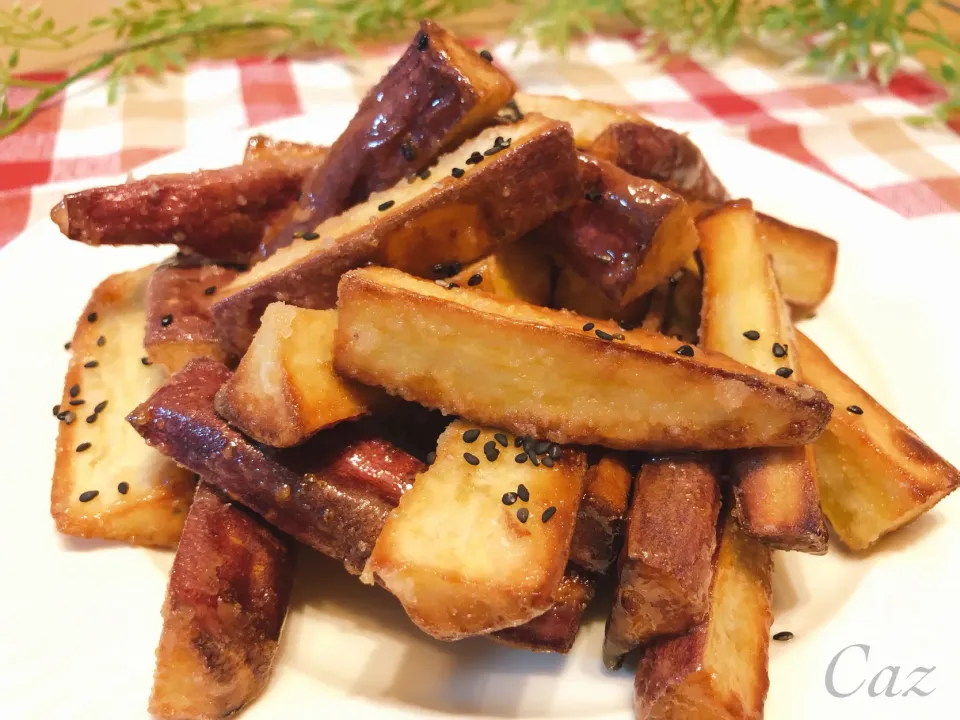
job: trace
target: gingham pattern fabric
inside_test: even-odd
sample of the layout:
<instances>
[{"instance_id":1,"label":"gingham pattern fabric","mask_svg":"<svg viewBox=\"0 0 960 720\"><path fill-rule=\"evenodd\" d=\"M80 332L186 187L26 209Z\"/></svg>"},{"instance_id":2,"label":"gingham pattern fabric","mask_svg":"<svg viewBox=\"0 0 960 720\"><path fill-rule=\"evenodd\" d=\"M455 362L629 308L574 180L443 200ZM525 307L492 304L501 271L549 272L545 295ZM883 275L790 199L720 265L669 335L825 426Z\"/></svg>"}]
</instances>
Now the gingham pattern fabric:
<instances>
[{"instance_id":1,"label":"gingham pattern fabric","mask_svg":"<svg viewBox=\"0 0 960 720\"><path fill-rule=\"evenodd\" d=\"M492 47L522 89L616 102L633 107L651 119L681 129L713 131L737 136L834 177L913 221L952 222L960 208L960 138L946 126L918 129L902 120L922 112L942 97L942 91L919 75L900 70L886 91L864 83L833 81L770 64L769 59L739 55L723 60L676 58L661 66L649 62L640 37L590 38L574 46L565 58L542 53L528 44L517 56L512 41ZM63 193L96 184L98 179L119 174L157 156L273 120L302 114L347 113L401 52L401 46L379 46L356 58L328 56L314 60L247 60L197 63L183 76L171 75L160 85L145 79L121 94L119 102L108 106L102 79L93 78L79 83L16 134L0 140L0 247L31 223L44 218Z\"/></svg>"}]
</instances>

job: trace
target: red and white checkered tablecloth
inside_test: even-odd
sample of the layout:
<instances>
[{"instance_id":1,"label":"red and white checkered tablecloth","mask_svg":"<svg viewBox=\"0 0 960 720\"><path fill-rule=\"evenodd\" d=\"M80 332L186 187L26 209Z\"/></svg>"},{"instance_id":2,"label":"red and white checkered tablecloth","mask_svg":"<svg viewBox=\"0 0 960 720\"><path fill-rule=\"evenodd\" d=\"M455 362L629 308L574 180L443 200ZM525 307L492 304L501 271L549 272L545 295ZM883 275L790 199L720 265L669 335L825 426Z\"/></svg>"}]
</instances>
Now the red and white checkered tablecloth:
<instances>
[{"instance_id":1,"label":"red and white checkered tablecloth","mask_svg":"<svg viewBox=\"0 0 960 720\"><path fill-rule=\"evenodd\" d=\"M913 221L953 222L960 207L960 137L945 126L917 129L902 119L920 113L942 98L943 91L919 75L900 70L887 90L863 83L828 80L739 55L721 60L673 59L661 67L647 62L642 40L636 37L591 38L576 44L564 59L526 46L517 55L511 40L491 48L524 90L598 99L629 105L655 121L686 129L715 131L737 136L830 175ZM152 158L273 120L303 114L320 116L334 113L346 123L356 103L403 49L399 45L370 48L361 57L327 56L318 59L266 61L259 59L195 63L185 75L172 75L160 85L145 79L122 93L118 103L108 106L102 77L83 80L17 133L0 141L0 248L33 222L43 219L64 193L97 183L97 178L123 173Z\"/></svg>"}]
</instances>

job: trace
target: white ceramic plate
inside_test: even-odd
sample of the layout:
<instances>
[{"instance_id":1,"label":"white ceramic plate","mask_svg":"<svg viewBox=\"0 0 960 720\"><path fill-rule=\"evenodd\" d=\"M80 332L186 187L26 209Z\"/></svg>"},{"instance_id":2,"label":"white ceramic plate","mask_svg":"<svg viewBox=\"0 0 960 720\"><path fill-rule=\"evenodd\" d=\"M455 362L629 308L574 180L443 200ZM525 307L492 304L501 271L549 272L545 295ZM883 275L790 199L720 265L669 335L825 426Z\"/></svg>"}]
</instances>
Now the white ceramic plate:
<instances>
[{"instance_id":1,"label":"white ceramic plate","mask_svg":"<svg viewBox=\"0 0 960 720\"><path fill-rule=\"evenodd\" d=\"M0 294L5 342L0 359L0 438L3 444L0 603L0 718L144 718L171 553L65 538L55 533L48 507L56 423L49 410L59 396L67 358L62 348L91 289L107 275L166 257L167 248L91 248L62 239L51 222L35 225L0 252ZM569 657L543 656L502 648L481 640L442 645L417 631L386 592L365 587L333 563L305 551L273 678L261 699L243 713L244 719L464 717L632 718L630 672L607 673L599 663L603 616L592 613ZM775 585L775 629L795 632L793 642L772 644L767 719L957 717L960 625L955 607L960 590L960 500L956 496L861 559L833 547L826 558L779 554ZM694 137L733 194L753 197L758 208L840 239L837 285L816 319L803 325L837 363L951 461L960 465L960 450L952 441L960 414L960 386L955 379L957 282L960 248L957 238L915 236L905 221L853 191L807 169L736 140L708 135ZM179 153L146 166L138 175L231 164L241 158L243 137L229 135L198 150ZM347 118L286 120L267 129L276 136L330 142ZM834 697L825 687L825 673L837 653L854 644L869 645L869 660L858 647L845 652L836 666L834 687L850 697ZM886 666L899 667L892 698L885 695L893 670L889 667L869 692L871 679ZM901 695L924 674L917 667L934 668L918 686L926 694Z\"/></svg>"}]
</instances>

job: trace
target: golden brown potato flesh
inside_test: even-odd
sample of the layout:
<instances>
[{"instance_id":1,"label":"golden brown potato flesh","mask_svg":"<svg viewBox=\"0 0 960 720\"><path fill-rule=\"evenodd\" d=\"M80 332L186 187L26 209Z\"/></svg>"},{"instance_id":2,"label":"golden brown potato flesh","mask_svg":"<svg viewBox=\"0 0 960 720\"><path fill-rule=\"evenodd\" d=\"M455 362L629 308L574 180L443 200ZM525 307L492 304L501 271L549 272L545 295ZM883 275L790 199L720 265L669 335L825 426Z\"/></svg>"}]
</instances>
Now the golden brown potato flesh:
<instances>
[{"instance_id":1,"label":"golden brown potato flesh","mask_svg":"<svg viewBox=\"0 0 960 720\"><path fill-rule=\"evenodd\" d=\"M518 238L573 202L579 193L575 154L569 126L532 114L516 125L490 128L441 159L426 179L402 180L397 186L372 195L368 201L332 218L241 275L224 290L213 310L221 337L232 351L242 354L251 341L265 306L277 300L301 307L324 309L336 306L336 287L342 272L371 262L391 266L432 278L434 266L470 262ZM477 163L466 162L473 157L483 158Z\"/></svg>"},{"instance_id":2,"label":"golden brown potato flesh","mask_svg":"<svg viewBox=\"0 0 960 720\"><path fill-rule=\"evenodd\" d=\"M528 237L506 246L468 266L449 278L448 283L455 283L461 287L468 287L502 297L538 305L547 305L551 300L553 264L550 256L534 238Z\"/></svg>"},{"instance_id":3,"label":"golden brown potato flesh","mask_svg":"<svg viewBox=\"0 0 960 720\"><path fill-rule=\"evenodd\" d=\"M723 185L711 170L699 148L686 135L649 123L624 122L610 125L586 148L590 154L613 163L627 172L638 177L653 179L689 199L715 203L724 202L729 197Z\"/></svg>"},{"instance_id":4,"label":"golden brown potato flesh","mask_svg":"<svg viewBox=\"0 0 960 720\"><path fill-rule=\"evenodd\" d=\"M913 432L848 377L809 339L797 332L797 339L806 377L826 394L837 408L825 431L814 444L819 474L821 498L824 513L840 539L851 549L864 551L884 535L908 523L931 508L960 485L960 472L927 445Z\"/></svg>"},{"instance_id":5,"label":"golden brown potato flesh","mask_svg":"<svg viewBox=\"0 0 960 720\"><path fill-rule=\"evenodd\" d=\"M701 256L704 269L701 343L706 348L721 352L762 372L784 376L790 382L800 379L792 322L779 290L770 261L757 235L755 215L749 201L736 201L699 217L698 226L701 236ZM827 551L827 534L821 511L813 447L762 447L735 455L732 468L735 478L736 514L745 532L777 548L821 554Z\"/></svg>"},{"instance_id":6,"label":"golden brown potato flesh","mask_svg":"<svg viewBox=\"0 0 960 720\"><path fill-rule=\"evenodd\" d=\"M769 683L768 670L769 631L772 621L771 592L771 552L769 548L744 534L731 517L724 524L715 561L714 579L710 592L706 619L688 632L675 638L659 641L647 649L638 668L635 681L635 708L637 720L761 720Z\"/></svg>"},{"instance_id":7,"label":"golden brown potato flesh","mask_svg":"<svg viewBox=\"0 0 960 720\"><path fill-rule=\"evenodd\" d=\"M275 302L267 308L253 342L232 376L217 393L216 408L219 414L251 438L274 447L289 447L303 442L318 431L344 421L360 418L385 399L381 392L340 377L332 368L334 334L337 323L337 310L308 310Z\"/></svg>"},{"instance_id":8,"label":"golden brown potato flesh","mask_svg":"<svg viewBox=\"0 0 960 720\"><path fill-rule=\"evenodd\" d=\"M317 163L321 162L329 151L329 148L306 143L299 143L286 140L276 139L266 135L260 134L250 137L246 145L243 162L248 163L264 161L282 161L295 162L299 160L311 160Z\"/></svg>"},{"instance_id":9,"label":"golden brown potato flesh","mask_svg":"<svg viewBox=\"0 0 960 720\"><path fill-rule=\"evenodd\" d=\"M757 213L758 231L766 250L770 255L774 271L785 299L794 308L808 315L826 298L833 286L838 250L838 246L835 240L811 230L795 227L768 215Z\"/></svg>"},{"instance_id":10,"label":"golden brown potato flesh","mask_svg":"<svg viewBox=\"0 0 960 720\"><path fill-rule=\"evenodd\" d=\"M625 122L647 123L640 115L618 105L592 100L577 100L561 96L543 95L518 92L513 96L522 113L535 112L570 124L573 129L575 142L579 148L587 148L609 125Z\"/></svg>"},{"instance_id":11,"label":"golden brown potato flesh","mask_svg":"<svg viewBox=\"0 0 960 720\"><path fill-rule=\"evenodd\" d=\"M610 670L619 667L627 653L657 637L684 632L703 620L707 611L721 500L720 490L710 461L699 454L655 459L644 465L635 485L618 567L619 575L614 604L607 621L603 651L604 662Z\"/></svg>"},{"instance_id":12,"label":"golden brown potato flesh","mask_svg":"<svg viewBox=\"0 0 960 720\"><path fill-rule=\"evenodd\" d=\"M167 377L163 367L146 363L143 341L146 288L154 266L136 271L110 276L96 288L79 319L71 344L71 357L61 403L54 409L60 421L51 496L51 513L60 532L81 537L121 540L140 545L176 546L195 487L193 475L145 444L126 423L124 414L146 398Z\"/></svg>"},{"instance_id":13,"label":"golden brown potato flesh","mask_svg":"<svg viewBox=\"0 0 960 720\"><path fill-rule=\"evenodd\" d=\"M676 340L639 330L623 331L615 325L461 289L447 289L389 268L366 268L350 272L341 280L334 364L339 373L419 403L490 426L563 443L598 444L615 449L719 449L808 443L820 433L831 412L824 395L809 387L753 370L720 354L682 346Z\"/></svg>"},{"instance_id":14,"label":"golden brown potato flesh","mask_svg":"<svg viewBox=\"0 0 960 720\"><path fill-rule=\"evenodd\" d=\"M375 578L400 600L411 620L427 634L442 640L452 640L520 625L548 611L565 570L583 487L586 462L583 452L565 449L551 463L516 462L512 435L505 445L495 439L496 431L476 428L466 421L456 420L444 431L438 442L435 461L404 494L397 509L389 516L361 578L371 584Z\"/></svg>"},{"instance_id":15,"label":"golden brown potato flesh","mask_svg":"<svg viewBox=\"0 0 960 720\"><path fill-rule=\"evenodd\" d=\"M303 232L365 200L373 193L390 187L404 178L426 170L440 153L450 150L494 120L499 109L510 99L515 89L513 81L497 67L431 20L422 20L419 31L405 52L378 83L368 91L348 126L329 150L324 161L304 183L303 192L286 225L265 236L260 255L265 257L292 242L294 232Z\"/></svg>"},{"instance_id":16,"label":"golden brown potato flesh","mask_svg":"<svg viewBox=\"0 0 960 720\"><path fill-rule=\"evenodd\" d=\"M634 300L674 274L693 253L699 241L690 209L681 197L654 181L636 178L610 163L581 153L579 157L584 196L569 210L555 216L534 233L545 243L555 243L564 262L593 284L618 307Z\"/></svg>"},{"instance_id":17,"label":"golden brown potato flesh","mask_svg":"<svg viewBox=\"0 0 960 720\"><path fill-rule=\"evenodd\" d=\"M188 514L182 538L173 563L163 611L163 629L156 655L157 659L149 712L158 718L214 720L234 713L258 697L268 680L288 606L295 559L293 542L246 509L225 499L202 483Z\"/></svg>"},{"instance_id":18,"label":"golden brown potato flesh","mask_svg":"<svg viewBox=\"0 0 960 720\"><path fill-rule=\"evenodd\" d=\"M607 454L588 468L583 498L580 507L570 557L572 562L585 569L602 575L606 573L615 559L622 533L633 478L624 460L615 454Z\"/></svg>"},{"instance_id":19,"label":"golden brown potato flesh","mask_svg":"<svg viewBox=\"0 0 960 720\"><path fill-rule=\"evenodd\" d=\"M194 357L209 357L223 361L228 358L220 345L209 307L215 299L217 290L230 282L238 274L235 269L213 264L196 257L181 255L159 266L150 277L146 295L146 326L144 344L148 359L163 366L171 373L178 371Z\"/></svg>"}]
</instances>

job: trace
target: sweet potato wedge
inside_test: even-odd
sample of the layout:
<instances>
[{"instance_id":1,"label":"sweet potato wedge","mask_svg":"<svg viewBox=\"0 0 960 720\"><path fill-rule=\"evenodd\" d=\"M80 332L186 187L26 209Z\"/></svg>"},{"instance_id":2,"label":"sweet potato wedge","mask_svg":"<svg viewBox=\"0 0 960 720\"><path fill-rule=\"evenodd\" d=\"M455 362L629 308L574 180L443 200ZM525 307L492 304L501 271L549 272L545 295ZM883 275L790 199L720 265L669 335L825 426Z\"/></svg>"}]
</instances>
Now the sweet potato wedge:
<instances>
[{"instance_id":1,"label":"sweet potato wedge","mask_svg":"<svg viewBox=\"0 0 960 720\"><path fill-rule=\"evenodd\" d=\"M725 188L709 167L699 148L683 134L649 123L624 122L610 125L586 148L590 154L613 163L627 172L638 177L652 179L689 199L716 203L723 202L729 198Z\"/></svg>"},{"instance_id":2,"label":"sweet potato wedge","mask_svg":"<svg viewBox=\"0 0 960 720\"><path fill-rule=\"evenodd\" d=\"M220 497L214 490L201 483L191 506L173 564L163 610L164 624L158 648L154 683L149 706L150 713L158 718L214 720L231 715L254 700L266 685L278 646L290 596L295 559L294 543L251 512Z\"/></svg>"},{"instance_id":3,"label":"sweet potato wedge","mask_svg":"<svg viewBox=\"0 0 960 720\"><path fill-rule=\"evenodd\" d=\"M359 574L372 548L365 540L377 536L404 488L424 466L419 461L363 428L335 429L313 442L282 454L268 454L227 425L214 411L214 395L231 374L224 365L210 359L195 359L130 414L129 421L148 443L175 461L201 475L205 481L262 516L278 528L319 551L343 562L349 571Z\"/></svg>"},{"instance_id":4,"label":"sweet potato wedge","mask_svg":"<svg viewBox=\"0 0 960 720\"><path fill-rule=\"evenodd\" d=\"M851 549L864 551L884 535L910 522L931 508L960 485L960 473L832 363L818 346L798 332L797 341L806 377L827 394L837 409L826 429L814 444L818 467L823 511L841 541Z\"/></svg>"},{"instance_id":5,"label":"sweet potato wedge","mask_svg":"<svg viewBox=\"0 0 960 720\"><path fill-rule=\"evenodd\" d=\"M568 211L556 215L534 233L544 241L556 243L567 264L594 285L617 306L622 306L637 298L674 274L694 252L699 241L690 209L682 198L654 181L636 178L608 162L579 154L579 165L585 196Z\"/></svg>"},{"instance_id":6,"label":"sweet potato wedge","mask_svg":"<svg viewBox=\"0 0 960 720\"><path fill-rule=\"evenodd\" d=\"M839 246L835 240L814 231L793 226L770 216L757 213L757 228L766 250L770 255L774 271L785 299L795 310L810 315L828 295L833 286Z\"/></svg>"},{"instance_id":7,"label":"sweet potato wedge","mask_svg":"<svg viewBox=\"0 0 960 720\"><path fill-rule=\"evenodd\" d=\"M240 276L228 287L212 309L222 338L230 349L240 355L249 345L265 306L278 300L301 307L325 309L336 305L336 287L342 272L371 262L393 266L424 276L432 276L434 265L472 261L520 237L557 211L571 205L580 191L570 127L532 114L516 125L489 129L441 159L428 178L410 183L404 180L394 188L372 195L368 201L332 218ZM483 157L479 163L467 164L468 158Z\"/></svg>"},{"instance_id":8,"label":"sweet potato wedge","mask_svg":"<svg viewBox=\"0 0 960 720\"><path fill-rule=\"evenodd\" d=\"M246 164L267 161L294 162L305 160L318 164L323 161L329 151L327 147L278 139L262 134L258 134L250 137L246 145L243 162Z\"/></svg>"},{"instance_id":9,"label":"sweet potato wedge","mask_svg":"<svg viewBox=\"0 0 960 720\"><path fill-rule=\"evenodd\" d=\"M157 175L115 186L94 188L66 195L51 212L51 218L68 238L92 245L134 245L171 243L219 261L246 263L258 246L263 232L272 219L294 201L311 166L309 161L296 163L269 161L185 174Z\"/></svg>"},{"instance_id":10,"label":"sweet potato wedge","mask_svg":"<svg viewBox=\"0 0 960 720\"><path fill-rule=\"evenodd\" d=\"M770 550L761 543L746 536L731 517L724 522L715 561L714 578L709 597L707 617L702 623L681 636L657 642L646 650L638 668L635 681L635 708L637 720L761 720L769 683L768 670L769 631L772 621L771 582L772 567Z\"/></svg>"},{"instance_id":11,"label":"sweet potato wedge","mask_svg":"<svg viewBox=\"0 0 960 720\"><path fill-rule=\"evenodd\" d=\"M366 268L347 273L341 280L334 366L339 373L417 402L484 424L563 443L599 444L615 449L719 449L808 443L820 433L832 410L825 397L812 388L753 370L720 354L690 349L692 357L678 352L678 341L640 330L628 331L619 340L620 329L609 322L585 329L587 318L459 289L447 289L389 268Z\"/></svg>"},{"instance_id":12,"label":"sweet potato wedge","mask_svg":"<svg viewBox=\"0 0 960 720\"><path fill-rule=\"evenodd\" d=\"M387 520L361 577L368 584L377 580L399 599L411 620L425 632L440 640L453 640L521 625L547 611L565 571L583 487L586 462L583 452L566 449L552 463L514 462L511 436L503 446L495 440L493 430L480 430L478 438L470 435L471 424L460 420L452 422L439 439L435 461L402 496L399 507ZM520 495L509 501L505 493Z\"/></svg>"},{"instance_id":13,"label":"sweet potato wedge","mask_svg":"<svg viewBox=\"0 0 960 720\"><path fill-rule=\"evenodd\" d=\"M648 122L637 114L621 106L592 100L577 100L561 96L543 95L518 92L513 96L522 113L538 113L572 125L576 145L581 148L586 148L610 125L626 122L643 123Z\"/></svg>"},{"instance_id":14,"label":"sweet potato wedge","mask_svg":"<svg viewBox=\"0 0 960 720\"><path fill-rule=\"evenodd\" d=\"M707 611L721 500L720 490L709 459L699 455L657 458L644 465L636 482L618 568L619 574L615 600L607 621L603 651L604 662L609 669L617 669L626 654L658 637L684 632L703 620Z\"/></svg>"},{"instance_id":15,"label":"sweet potato wedge","mask_svg":"<svg viewBox=\"0 0 960 720\"><path fill-rule=\"evenodd\" d=\"M571 548L570 561L587 570L601 575L606 573L616 558L622 534L633 479L630 471L623 459L612 453L603 456L587 469L585 489L578 515L577 526Z\"/></svg>"},{"instance_id":16,"label":"sweet potato wedge","mask_svg":"<svg viewBox=\"0 0 960 720\"><path fill-rule=\"evenodd\" d=\"M275 303L267 308L253 342L234 373L217 393L215 406L220 415L251 438L274 447L289 447L303 442L318 431L344 421L363 417L386 398L382 392L342 378L332 370L334 332L337 324L336 310L311 310Z\"/></svg>"},{"instance_id":17,"label":"sweet potato wedge","mask_svg":"<svg viewBox=\"0 0 960 720\"><path fill-rule=\"evenodd\" d=\"M757 235L755 214L749 201L736 201L698 217L698 228L701 235L701 257L704 269L701 341L704 347L721 352L760 371L799 380L801 376L797 362L793 327L769 260ZM754 449L735 455L732 468L735 479L736 515L746 533L780 549L823 554L827 547L827 534L820 507L815 460L812 447Z\"/></svg>"},{"instance_id":18,"label":"sweet potato wedge","mask_svg":"<svg viewBox=\"0 0 960 720\"><path fill-rule=\"evenodd\" d=\"M143 328L145 319L145 295L149 277L155 268L151 267L111 276L97 287L79 319L71 346L71 359L65 380L62 401L54 410L60 420L51 495L51 513L60 532L81 537L121 540L140 545L176 546L195 488L194 476L143 443L124 421L125 413L147 397L167 376L162 367L144 364Z\"/></svg>"},{"instance_id":19,"label":"sweet potato wedge","mask_svg":"<svg viewBox=\"0 0 960 720\"><path fill-rule=\"evenodd\" d=\"M608 298L592 283L581 276L569 266L564 266L562 258L555 285L551 307L569 310L575 313L596 319L621 321L631 326L641 326L648 307L648 297L641 297L623 307Z\"/></svg>"},{"instance_id":20,"label":"sweet potato wedge","mask_svg":"<svg viewBox=\"0 0 960 720\"><path fill-rule=\"evenodd\" d=\"M448 279L448 283L455 283L461 287L469 287L508 299L518 300L537 305L547 305L551 300L553 264L550 256L534 238L529 236L508 245L468 266Z\"/></svg>"},{"instance_id":21,"label":"sweet potato wedge","mask_svg":"<svg viewBox=\"0 0 960 720\"><path fill-rule=\"evenodd\" d=\"M194 357L209 357L223 361L227 359L218 339L210 311L217 289L229 283L238 274L236 269L213 264L195 256L179 255L173 259L158 266L151 276L146 290L146 316L144 344L147 356L153 362L164 366L169 373L176 372Z\"/></svg>"},{"instance_id":22,"label":"sweet potato wedge","mask_svg":"<svg viewBox=\"0 0 960 720\"><path fill-rule=\"evenodd\" d=\"M439 154L452 149L492 121L516 89L513 81L499 69L431 20L422 20L419 31L406 51L383 78L368 91L347 128L329 150L324 162L305 182L303 194L285 226L266 236L260 254L264 258L293 241L294 233L307 231L356 204L364 202L372 193L389 188L404 178L425 170Z\"/></svg>"}]
</instances>

